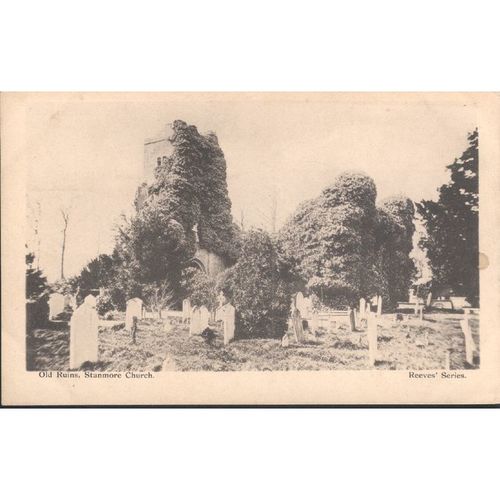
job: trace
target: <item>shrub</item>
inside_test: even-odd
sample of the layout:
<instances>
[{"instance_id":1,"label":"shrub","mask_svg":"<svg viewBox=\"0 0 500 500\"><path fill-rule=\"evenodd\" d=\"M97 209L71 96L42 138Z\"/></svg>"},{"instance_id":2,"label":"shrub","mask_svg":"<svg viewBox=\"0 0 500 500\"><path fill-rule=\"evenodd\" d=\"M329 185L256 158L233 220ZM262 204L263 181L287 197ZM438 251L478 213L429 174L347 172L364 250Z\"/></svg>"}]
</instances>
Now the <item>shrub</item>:
<instances>
[{"instance_id":1,"label":"shrub","mask_svg":"<svg viewBox=\"0 0 500 500\"><path fill-rule=\"evenodd\" d=\"M223 274L219 286L237 310L236 333L238 337L281 337L286 330L291 300L291 285L286 279L286 272L278 257L275 244L267 233L261 230L252 230L243 236L240 258L237 263Z\"/></svg>"},{"instance_id":2,"label":"shrub","mask_svg":"<svg viewBox=\"0 0 500 500\"><path fill-rule=\"evenodd\" d=\"M97 313L101 316L103 316L107 313L115 309L110 292L106 290L97 297L96 306Z\"/></svg>"},{"instance_id":3,"label":"shrub","mask_svg":"<svg viewBox=\"0 0 500 500\"><path fill-rule=\"evenodd\" d=\"M197 269L191 268L187 268L184 272L184 284L187 296L190 297L191 305L197 307L205 306L212 312L217 306L217 284L216 280L207 274Z\"/></svg>"}]
</instances>

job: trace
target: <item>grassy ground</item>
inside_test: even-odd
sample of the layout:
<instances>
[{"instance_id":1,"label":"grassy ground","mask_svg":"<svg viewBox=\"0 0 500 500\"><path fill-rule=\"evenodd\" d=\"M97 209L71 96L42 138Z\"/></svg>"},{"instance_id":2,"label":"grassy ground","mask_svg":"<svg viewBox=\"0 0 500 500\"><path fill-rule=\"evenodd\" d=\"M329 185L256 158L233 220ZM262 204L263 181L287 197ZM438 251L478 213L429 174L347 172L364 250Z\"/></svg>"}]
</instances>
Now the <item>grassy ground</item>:
<instances>
[{"instance_id":1,"label":"grassy ground","mask_svg":"<svg viewBox=\"0 0 500 500\"><path fill-rule=\"evenodd\" d=\"M200 370L204 371L265 370L343 370L369 369L367 340L364 333L351 332L342 324L336 332L321 332L314 341L298 344L292 342L288 348L281 348L281 340L269 339L237 340L227 346L223 346L221 331L211 346L199 336L190 336L186 327L153 320L142 320L139 325L136 345L132 344L130 334L123 329L108 327L99 327L99 363L89 368L106 371L123 371ZM464 338L458 321L464 316L441 313L427 315L422 325L414 318L405 323L394 323L391 315L384 315L378 328L378 359L375 368L397 370L442 369L446 367L446 352L451 348L450 369L471 368L466 365ZM28 370L67 370L69 363L69 332L66 324L54 323L50 329L36 330L28 336ZM479 320L475 316L471 321L471 328L477 349L479 349Z\"/></svg>"}]
</instances>

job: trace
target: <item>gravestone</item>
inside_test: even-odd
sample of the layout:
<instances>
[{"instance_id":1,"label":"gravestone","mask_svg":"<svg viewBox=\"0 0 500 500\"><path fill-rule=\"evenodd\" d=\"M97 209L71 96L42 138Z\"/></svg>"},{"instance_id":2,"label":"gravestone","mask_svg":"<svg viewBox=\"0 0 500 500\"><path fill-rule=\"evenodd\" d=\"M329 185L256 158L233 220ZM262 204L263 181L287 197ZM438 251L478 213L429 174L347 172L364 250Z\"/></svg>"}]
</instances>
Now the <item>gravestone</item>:
<instances>
[{"instance_id":1,"label":"gravestone","mask_svg":"<svg viewBox=\"0 0 500 500\"><path fill-rule=\"evenodd\" d=\"M183 300L182 305L182 319L183 323L190 319L191 315L191 303L189 298L187 298Z\"/></svg>"},{"instance_id":2,"label":"gravestone","mask_svg":"<svg viewBox=\"0 0 500 500\"><path fill-rule=\"evenodd\" d=\"M224 339L224 345L228 345L230 341L234 339L235 331L235 308L230 303L228 303L223 306L223 317Z\"/></svg>"},{"instance_id":3,"label":"gravestone","mask_svg":"<svg viewBox=\"0 0 500 500\"><path fill-rule=\"evenodd\" d=\"M311 297L307 297L303 299L302 304L302 309L299 309L300 313L301 311L301 316L306 319L310 319L312 318L313 308L312 298Z\"/></svg>"},{"instance_id":4,"label":"gravestone","mask_svg":"<svg viewBox=\"0 0 500 500\"><path fill-rule=\"evenodd\" d=\"M382 296L378 296L377 301L377 317L380 317L382 313Z\"/></svg>"},{"instance_id":5,"label":"gravestone","mask_svg":"<svg viewBox=\"0 0 500 500\"><path fill-rule=\"evenodd\" d=\"M189 331L190 335L197 335L201 333L202 329L200 328L201 326L201 319L200 312L199 308L195 307L194 306L191 310L190 321L190 326Z\"/></svg>"},{"instance_id":6,"label":"gravestone","mask_svg":"<svg viewBox=\"0 0 500 500\"><path fill-rule=\"evenodd\" d=\"M281 346L284 348L290 347L289 346L289 338L287 334L285 334L282 338L281 342Z\"/></svg>"},{"instance_id":7,"label":"gravestone","mask_svg":"<svg viewBox=\"0 0 500 500\"><path fill-rule=\"evenodd\" d=\"M220 306L216 309L215 316L215 321L223 321L224 319L224 315L225 305L228 305L226 304Z\"/></svg>"},{"instance_id":8,"label":"gravestone","mask_svg":"<svg viewBox=\"0 0 500 500\"><path fill-rule=\"evenodd\" d=\"M133 324L133 317L135 317L139 320L143 319L143 301L139 298L134 298L127 301L126 307L125 322L125 330L131 331Z\"/></svg>"},{"instance_id":9,"label":"gravestone","mask_svg":"<svg viewBox=\"0 0 500 500\"><path fill-rule=\"evenodd\" d=\"M83 304L74 311L70 323L70 369L78 369L85 362L98 362L98 316L95 307L92 300L87 296Z\"/></svg>"},{"instance_id":10,"label":"gravestone","mask_svg":"<svg viewBox=\"0 0 500 500\"><path fill-rule=\"evenodd\" d=\"M305 338L303 328L302 320L300 312L297 308L294 308L292 315L292 324L294 335L295 335L296 341L300 343L304 341Z\"/></svg>"},{"instance_id":11,"label":"gravestone","mask_svg":"<svg viewBox=\"0 0 500 500\"><path fill-rule=\"evenodd\" d=\"M473 362L474 342L472 336L472 332L471 334L468 318L466 315L465 319L461 320L460 323L465 339L466 362L472 366Z\"/></svg>"},{"instance_id":12,"label":"gravestone","mask_svg":"<svg viewBox=\"0 0 500 500\"><path fill-rule=\"evenodd\" d=\"M374 366L377 356L377 323L376 319L373 314L369 314L367 318L367 333L369 353L369 362L370 366Z\"/></svg>"},{"instance_id":13,"label":"gravestone","mask_svg":"<svg viewBox=\"0 0 500 500\"><path fill-rule=\"evenodd\" d=\"M49 319L55 318L58 315L64 311L65 298L62 294L58 293L50 294L49 303Z\"/></svg>"},{"instance_id":14,"label":"gravestone","mask_svg":"<svg viewBox=\"0 0 500 500\"><path fill-rule=\"evenodd\" d=\"M359 318L360 320L365 318L366 316L366 300L363 298L361 298L359 302Z\"/></svg>"},{"instance_id":15,"label":"gravestone","mask_svg":"<svg viewBox=\"0 0 500 500\"><path fill-rule=\"evenodd\" d=\"M200 326L201 332L207 328L208 328L209 324L210 314L208 309L204 306L203 306L199 308L200 322Z\"/></svg>"},{"instance_id":16,"label":"gravestone","mask_svg":"<svg viewBox=\"0 0 500 500\"><path fill-rule=\"evenodd\" d=\"M316 335L319 327L319 319L318 314L316 311L312 310L311 317L311 330L314 335Z\"/></svg>"},{"instance_id":17,"label":"gravestone","mask_svg":"<svg viewBox=\"0 0 500 500\"><path fill-rule=\"evenodd\" d=\"M356 325L355 310L348 308L349 323L351 331L352 332L356 331Z\"/></svg>"},{"instance_id":18,"label":"gravestone","mask_svg":"<svg viewBox=\"0 0 500 500\"><path fill-rule=\"evenodd\" d=\"M427 296L426 303L426 307L429 308L431 307L432 299L432 294L430 291Z\"/></svg>"}]
</instances>

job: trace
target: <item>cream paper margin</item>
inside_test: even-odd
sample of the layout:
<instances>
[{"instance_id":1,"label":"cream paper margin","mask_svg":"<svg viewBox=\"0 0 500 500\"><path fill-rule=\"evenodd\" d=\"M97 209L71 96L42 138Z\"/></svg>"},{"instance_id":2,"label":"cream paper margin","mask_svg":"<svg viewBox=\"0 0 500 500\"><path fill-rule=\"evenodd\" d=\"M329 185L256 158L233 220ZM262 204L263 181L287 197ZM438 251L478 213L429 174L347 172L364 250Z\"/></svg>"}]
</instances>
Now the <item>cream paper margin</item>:
<instances>
[{"instance_id":1,"label":"cream paper margin","mask_svg":"<svg viewBox=\"0 0 500 500\"><path fill-rule=\"evenodd\" d=\"M197 405L368 404L491 404L500 402L500 293L499 259L500 131L500 93L3 93L1 97L0 120L1 127L2 237L2 331L1 384L3 405ZM480 323L481 365L478 370L465 370L466 379L409 379L407 371L374 370L263 372L157 372L152 379L43 379L35 372L25 371L25 307L24 290L25 270L26 182L25 112L31 103L48 101L64 103L70 101L100 102L104 101L137 102L172 101L189 103L202 101L251 100L262 107L270 100L284 100L367 103L447 104L459 102L476 107L479 132L480 192L480 251L489 258L489 266L480 273L481 312Z\"/></svg>"}]
</instances>

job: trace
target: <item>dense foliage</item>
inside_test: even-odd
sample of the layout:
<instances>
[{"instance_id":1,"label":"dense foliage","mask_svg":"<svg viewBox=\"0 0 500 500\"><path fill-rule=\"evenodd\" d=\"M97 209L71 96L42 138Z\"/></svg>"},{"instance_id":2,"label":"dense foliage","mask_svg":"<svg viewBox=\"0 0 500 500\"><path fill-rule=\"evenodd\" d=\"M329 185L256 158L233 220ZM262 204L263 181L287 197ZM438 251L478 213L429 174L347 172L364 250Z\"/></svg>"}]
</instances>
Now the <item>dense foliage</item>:
<instances>
[{"instance_id":1,"label":"dense foliage","mask_svg":"<svg viewBox=\"0 0 500 500\"><path fill-rule=\"evenodd\" d=\"M116 253L119 262L118 280L126 297L144 296L146 287L155 286L159 289L167 283L179 301L185 293L182 286L182 273L194 256L198 245L221 256L227 262L233 262L237 252L237 232L231 216L231 203L227 192L226 165L223 153L214 134L201 135L195 127L178 120L173 123L173 133L170 139L173 146L173 152L166 162L155 168L155 177L151 186L140 188L141 203L136 202L136 213L121 225L117 238Z\"/></svg>"},{"instance_id":2,"label":"dense foliage","mask_svg":"<svg viewBox=\"0 0 500 500\"><path fill-rule=\"evenodd\" d=\"M242 243L241 254L236 264L225 271L220 283L220 287L225 295L232 303L237 311L236 335L240 337L246 337L265 336L278 337L284 334L290 309L291 289L285 274L286 270L279 262L276 246L269 234L261 230L252 230L244 235Z\"/></svg>"},{"instance_id":3,"label":"dense foliage","mask_svg":"<svg viewBox=\"0 0 500 500\"><path fill-rule=\"evenodd\" d=\"M218 304L217 281L206 273L198 269L189 266L183 273L183 282L187 297L189 297L192 306L197 307L205 306L211 311L215 310Z\"/></svg>"},{"instance_id":4,"label":"dense foliage","mask_svg":"<svg viewBox=\"0 0 500 500\"><path fill-rule=\"evenodd\" d=\"M361 296L368 297L377 292L378 288L375 248L376 243L375 232L377 213L375 204L376 188L373 180L364 174L347 172L340 175L331 186L324 190L319 197L302 205L284 226L279 235L279 246L283 257L311 292L315 293L325 305L336 306L355 305Z\"/></svg>"},{"instance_id":5,"label":"dense foliage","mask_svg":"<svg viewBox=\"0 0 500 500\"><path fill-rule=\"evenodd\" d=\"M26 256L26 324L28 331L33 328L45 326L48 321L49 311L48 301L49 297L49 289L47 281L40 270L33 268L34 258L34 253L28 253Z\"/></svg>"},{"instance_id":6,"label":"dense foliage","mask_svg":"<svg viewBox=\"0 0 500 500\"><path fill-rule=\"evenodd\" d=\"M478 236L478 184L479 180L478 163L478 132L476 130L468 135L469 148L447 168L450 172L450 181L439 188L439 201L425 200L416 206L426 225L427 235L422 244L427 251L433 274L433 288L450 286L456 294L465 296L475 304L479 303Z\"/></svg>"},{"instance_id":7,"label":"dense foliage","mask_svg":"<svg viewBox=\"0 0 500 500\"><path fill-rule=\"evenodd\" d=\"M170 141L173 146L173 152L168 158L166 163L155 168L155 179L150 189L147 201L156 200L163 210L182 225L188 237L193 238L193 228L196 224L201 247L233 260L235 256L234 243L235 229L231 214L231 202L228 194L226 172L226 164L223 152L218 143L217 137L213 132L202 136L195 126L189 125L177 119L172 125L173 131Z\"/></svg>"},{"instance_id":8,"label":"dense foliage","mask_svg":"<svg viewBox=\"0 0 500 500\"><path fill-rule=\"evenodd\" d=\"M381 207L376 206L376 188L372 179L361 173L346 172L337 177L333 185L324 190L319 197L301 205L279 233L279 247L281 255L295 273L297 286L305 286L310 292L315 293L324 305L332 307L355 306L361 297L369 298L376 294L382 295L390 305L405 298L415 269L409 255L412 249L413 223L413 203L405 198L391 198L382 203Z\"/></svg>"},{"instance_id":9,"label":"dense foliage","mask_svg":"<svg viewBox=\"0 0 500 500\"><path fill-rule=\"evenodd\" d=\"M393 307L400 301L408 300L408 291L415 276L416 269L410 254L413 247L413 235L415 230L414 219L414 208L411 200L401 196L384 199L378 209L378 217L376 230L378 254L377 258L379 293L383 297L385 304Z\"/></svg>"}]
</instances>

